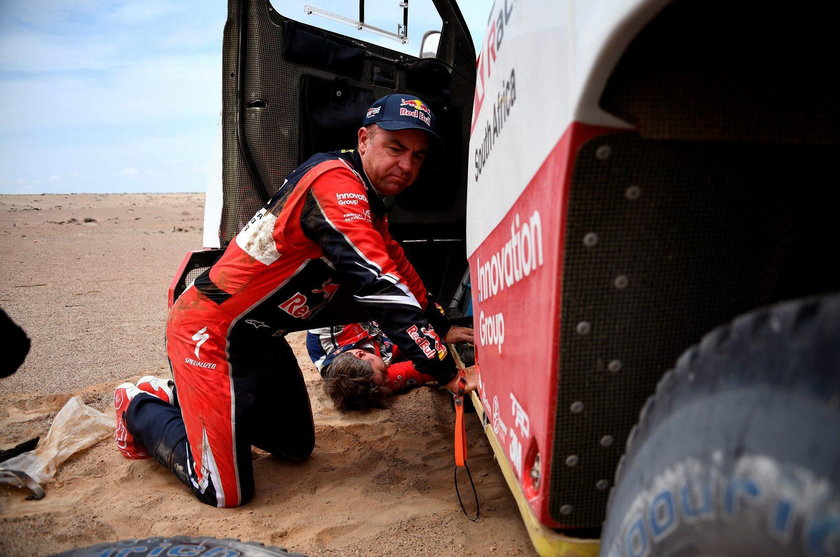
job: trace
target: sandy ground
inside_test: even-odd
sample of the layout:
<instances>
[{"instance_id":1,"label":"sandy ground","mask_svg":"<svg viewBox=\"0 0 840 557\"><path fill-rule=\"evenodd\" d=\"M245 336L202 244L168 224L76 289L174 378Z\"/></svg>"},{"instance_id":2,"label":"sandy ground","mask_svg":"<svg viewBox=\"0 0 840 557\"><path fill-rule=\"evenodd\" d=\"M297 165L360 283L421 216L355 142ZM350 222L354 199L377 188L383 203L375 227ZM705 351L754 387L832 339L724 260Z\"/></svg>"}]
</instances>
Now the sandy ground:
<instances>
[{"instance_id":1,"label":"sandy ground","mask_svg":"<svg viewBox=\"0 0 840 557\"><path fill-rule=\"evenodd\" d=\"M342 414L334 410L320 388L320 380L305 354L299 332L289 337L304 370L316 421L317 446L310 460L294 465L254 451L257 497L248 505L235 509L215 509L197 502L170 472L151 460L131 461L122 458L109 437L66 461L46 487L46 498L27 502L24 490L0 486L0 554L6 557L44 555L111 540L177 535L229 537L283 547L310 555L532 555L527 533L475 415L468 418L469 462L481 502L481 519L473 523L460 512L453 484L452 413L447 395L423 388L395 398L388 409ZM0 450L47 432L55 414L73 394L113 418L112 391L117 384L149 374L168 376L163 340L168 285L186 251L201 248L203 194L136 194L128 195L0 195L0 305L28 334L34 343L27 360L14 376L0 380Z\"/></svg>"}]
</instances>

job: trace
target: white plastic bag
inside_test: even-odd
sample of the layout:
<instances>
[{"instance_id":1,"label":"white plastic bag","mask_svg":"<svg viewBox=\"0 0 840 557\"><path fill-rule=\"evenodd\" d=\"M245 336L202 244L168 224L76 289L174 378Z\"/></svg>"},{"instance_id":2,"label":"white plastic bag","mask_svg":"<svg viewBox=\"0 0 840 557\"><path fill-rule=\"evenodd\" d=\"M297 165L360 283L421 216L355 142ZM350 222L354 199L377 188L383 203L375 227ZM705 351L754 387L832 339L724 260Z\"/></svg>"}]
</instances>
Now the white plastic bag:
<instances>
[{"instance_id":1,"label":"white plastic bag","mask_svg":"<svg viewBox=\"0 0 840 557\"><path fill-rule=\"evenodd\" d=\"M0 463L0 470L10 471L19 477L21 472L39 484L43 484L55 475L57 467L72 455L96 443L114 431L114 420L101 412L84 404L79 397L71 397L55 417L47 435L40 441L36 449L19 455Z\"/></svg>"}]
</instances>

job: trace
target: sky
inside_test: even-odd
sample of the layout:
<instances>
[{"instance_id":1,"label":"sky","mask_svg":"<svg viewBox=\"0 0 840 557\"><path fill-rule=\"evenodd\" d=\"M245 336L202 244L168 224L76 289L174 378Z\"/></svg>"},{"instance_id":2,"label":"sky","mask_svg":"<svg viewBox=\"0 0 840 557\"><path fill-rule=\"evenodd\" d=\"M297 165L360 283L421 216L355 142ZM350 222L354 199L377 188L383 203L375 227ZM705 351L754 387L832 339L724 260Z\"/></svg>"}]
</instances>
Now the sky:
<instances>
[{"instance_id":1,"label":"sky","mask_svg":"<svg viewBox=\"0 0 840 557\"><path fill-rule=\"evenodd\" d=\"M221 108L221 42L227 7L225 0L0 0L0 194L65 193L179 192L203 191L216 174ZM469 26L478 34L477 49L493 0L462 0L459 4ZM306 0L311 5L328 8L333 0ZM273 0L274 7L283 14L287 0ZM299 10L303 2L292 3Z\"/></svg>"}]
</instances>

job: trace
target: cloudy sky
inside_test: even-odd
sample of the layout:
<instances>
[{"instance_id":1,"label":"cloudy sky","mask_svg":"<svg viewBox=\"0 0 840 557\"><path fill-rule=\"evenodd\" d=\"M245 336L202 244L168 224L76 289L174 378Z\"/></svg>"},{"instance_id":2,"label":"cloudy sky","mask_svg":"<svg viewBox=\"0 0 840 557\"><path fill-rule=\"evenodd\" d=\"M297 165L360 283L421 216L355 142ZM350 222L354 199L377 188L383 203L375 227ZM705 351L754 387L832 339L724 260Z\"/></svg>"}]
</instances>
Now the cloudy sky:
<instances>
[{"instance_id":1,"label":"cloudy sky","mask_svg":"<svg viewBox=\"0 0 840 557\"><path fill-rule=\"evenodd\" d=\"M204 191L212 168L221 110L221 39L227 9L225 0L0 0L0 193L133 192ZM493 0L466 0L459 3L467 21L481 33ZM282 14L287 0L274 0L273 4ZM327 7L330 0L307 0L309 4ZM302 3L294 2L294 9L301 10Z\"/></svg>"}]
</instances>

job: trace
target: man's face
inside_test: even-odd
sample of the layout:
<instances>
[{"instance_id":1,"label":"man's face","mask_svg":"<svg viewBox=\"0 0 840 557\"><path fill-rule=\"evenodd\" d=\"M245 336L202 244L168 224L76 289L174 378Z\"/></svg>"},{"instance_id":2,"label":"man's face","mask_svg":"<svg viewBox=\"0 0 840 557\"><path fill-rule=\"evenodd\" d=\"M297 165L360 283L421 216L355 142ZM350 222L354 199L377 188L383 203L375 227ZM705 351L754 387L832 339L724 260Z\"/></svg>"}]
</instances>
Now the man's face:
<instances>
[{"instance_id":1,"label":"man's face","mask_svg":"<svg viewBox=\"0 0 840 557\"><path fill-rule=\"evenodd\" d=\"M358 134L358 148L365 172L378 193L388 196L396 195L414 183L428 152L429 138L427 133L418 129L410 129L391 131L374 126L360 128Z\"/></svg>"},{"instance_id":2,"label":"man's face","mask_svg":"<svg viewBox=\"0 0 840 557\"><path fill-rule=\"evenodd\" d=\"M387 371L387 366L382 359L382 358L363 349L351 349L349 352L354 356L370 363L373 369L373 381L378 385L384 384Z\"/></svg>"}]
</instances>

